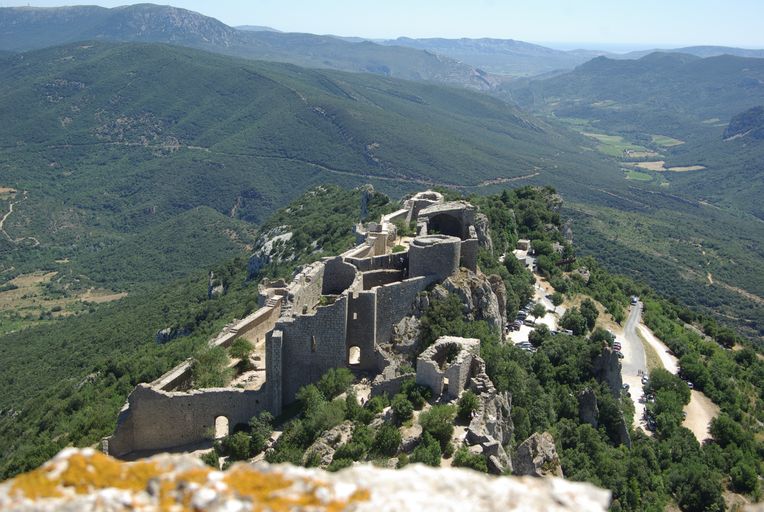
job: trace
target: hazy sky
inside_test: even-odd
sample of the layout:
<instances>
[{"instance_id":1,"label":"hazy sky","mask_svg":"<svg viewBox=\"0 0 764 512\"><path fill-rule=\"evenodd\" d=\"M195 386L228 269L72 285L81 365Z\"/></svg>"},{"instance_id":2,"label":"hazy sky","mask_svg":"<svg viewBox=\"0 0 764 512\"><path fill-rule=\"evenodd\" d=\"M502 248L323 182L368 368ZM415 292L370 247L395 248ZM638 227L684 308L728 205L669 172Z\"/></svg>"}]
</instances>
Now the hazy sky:
<instances>
[{"instance_id":1,"label":"hazy sky","mask_svg":"<svg viewBox=\"0 0 764 512\"><path fill-rule=\"evenodd\" d=\"M764 0L251 0L247 1L227 0L175 0L171 5L187 8L217 18L230 25L266 25L282 30L374 38L415 37L484 37L509 38L542 43L589 43L588 47L601 46L626 49L623 45L636 47L673 46L708 44L764 48ZM46 0L31 0L24 2L0 0L0 6L26 5L39 6L54 6L78 3ZM131 3L117 0L82 0L81 4L95 4L110 7Z\"/></svg>"}]
</instances>

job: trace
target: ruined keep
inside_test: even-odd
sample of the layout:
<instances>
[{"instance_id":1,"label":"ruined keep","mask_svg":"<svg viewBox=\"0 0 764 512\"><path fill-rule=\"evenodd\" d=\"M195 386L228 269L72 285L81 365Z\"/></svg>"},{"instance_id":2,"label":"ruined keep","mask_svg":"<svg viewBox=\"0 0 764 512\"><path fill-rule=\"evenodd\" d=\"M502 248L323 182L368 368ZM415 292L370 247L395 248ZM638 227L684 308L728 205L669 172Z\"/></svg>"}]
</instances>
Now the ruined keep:
<instances>
[{"instance_id":1,"label":"ruined keep","mask_svg":"<svg viewBox=\"0 0 764 512\"><path fill-rule=\"evenodd\" d=\"M227 347L239 336L250 341L261 364L254 370L258 377L244 386L195 390L187 389L191 373L190 361L185 362L153 382L136 386L120 414L114 434L104 440L104 450L116 456L190 446L209 441L221 418L227 432L264 410L279 416L284 406L293 402L298 388L315 382L331 368L343 367L370 375L390 376L391 361L379 345L391 343L394 327L411 313L418 294L433 284L442 282L460 271L460 267L476 272L479 231L475 226L476 208L465 201L445 202L439 193L426 190L405 201L402 208L381 218L380 222L356 226L360 244L338 256L324 259L301 268L289 283L263 281L259 288L259 310L223 332L210 344ZM473 356L479 355L479 341L461 340L458 365L440 376L439 393L446 378L449 383L449 394L460 392L469 377ZM395 222L416 221L416 234L403 252L391 252L398 239ZM436 344L432 349L437 352L442 345Z\"/></svg>"}]
</instances>

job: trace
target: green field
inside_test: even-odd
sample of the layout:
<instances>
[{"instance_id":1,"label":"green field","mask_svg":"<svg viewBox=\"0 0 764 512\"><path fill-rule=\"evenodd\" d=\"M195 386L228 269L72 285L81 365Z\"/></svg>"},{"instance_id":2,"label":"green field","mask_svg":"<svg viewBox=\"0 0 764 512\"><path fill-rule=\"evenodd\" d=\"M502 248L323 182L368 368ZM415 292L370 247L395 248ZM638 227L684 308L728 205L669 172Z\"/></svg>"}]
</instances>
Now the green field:
<instances>
[{"instance_id":1,"label":"green field","mask_svg":"<svg viewBox=\"0 0 764 512\"><path fill-rule=\"evenodd\" d=\"M671 147L681 145L685 142L674 138L663 135L652 135L652 139L653 143L663 147Z\"/></svg>"},{"instance_id":2,"label":"green field","mask_svg":"<svg viewBox=\"0 0 764 512\"><path fill-rule=\"evenodd\" d=\"M653 177L650 174L634 170L628 169L624 169L626 179L639 181L643 181L647 182L652 181Z\"/></svg>"},{"instance_id":3,"label":"green field","mask_svg":"<svg viewBox=\"0 0 764 512\"><path fill-rule=\"evenodd\" d=\"M598 133L586 132L580 132L583 134L598 141L597 149L602 153L611 156L621 158L625 156L624 151L651 152L648 148L626 142L623 137L616 135L610 135Z\"/></svg>"}]
</instances>

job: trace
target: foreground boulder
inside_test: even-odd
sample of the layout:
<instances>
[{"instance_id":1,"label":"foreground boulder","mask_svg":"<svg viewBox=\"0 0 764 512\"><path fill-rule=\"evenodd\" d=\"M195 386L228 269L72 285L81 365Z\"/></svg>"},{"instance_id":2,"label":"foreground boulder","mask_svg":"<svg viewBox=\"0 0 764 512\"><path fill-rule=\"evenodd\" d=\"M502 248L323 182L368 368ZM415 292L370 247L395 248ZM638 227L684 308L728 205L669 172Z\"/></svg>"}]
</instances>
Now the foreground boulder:
<instances>
[{"instance_id":1,"label":"foreground boulder","mask_svg":"<svg viewBox=\"0 0 764 512\"><path fill-rule=\"evenodd\" d=\"M162 455L132 463L121 462L90 449L66 449L42 467L0 485L0 508L24 511L100 511L189 509L207 511L219 510L404 511L436 510L441 512L472 510L495 511L605 511L610 501L610 493L588 484L570 482L560 479L538 479L507 477L491 477L465 469L437 469L413 464L401 470L384 470L367 465L357 466L335 473L282 465L275 466L238 464L225 472L216 471L202 464L198 458L187 455Z\"/></svg>"}]
</instances>

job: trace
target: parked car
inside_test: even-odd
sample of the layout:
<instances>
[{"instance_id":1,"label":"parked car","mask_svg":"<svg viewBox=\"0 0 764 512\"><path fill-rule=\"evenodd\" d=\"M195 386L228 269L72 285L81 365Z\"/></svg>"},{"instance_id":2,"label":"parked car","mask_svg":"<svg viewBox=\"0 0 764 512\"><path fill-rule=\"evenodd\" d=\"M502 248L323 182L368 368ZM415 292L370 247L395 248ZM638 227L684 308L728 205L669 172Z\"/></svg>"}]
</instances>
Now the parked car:
<instances>
[{"instance_id":1,"label":"parked car","mask_svg":"<svg viewBox=\"0 0 764 512\"><path fill-rule=\"evenodd\" d=\"M690 390L694 389L694 387L693 383L688 381L687 384Z\"/></svg>"},{"instance_id":2,"label":"parked car","mask_svg":"<svg viewBox=\"0 0 764 512\"><path fill-rule=\"evenodd\" d=\"M622 389L625 390L629 390L629 384L625 383L622 384Z\"/></svg>"},{"instance_id":3,"label":"parked car","mask_svg":"<svg viewBox=\"0 0 764 512\"><path fill-rule=\"evenodd\" d=\"M624 354L622 352L618 351L616 352L616 356L620 359L624 358Z\"/></svg>"},{"instance_id":4,"label":"parked car","mask_svg":"<svg viewBox=\"0 0 764 512\"><path fill-rule=\"evenodd\" d=\"M525 325L528 326L533 326L535 325L535 321L534 320L526 319L524 322Z\"/></svg>"},{"instance_id":5,"label":"parked car","mask_svg":"<svg viewBox=\"0 0 764 512\"><path fill-rule=\"evenodd\" d=\"M641 379L642 384L645 385L649 382L649 379L647 375L643 375Z\"/></svg>"}]
</instances>

